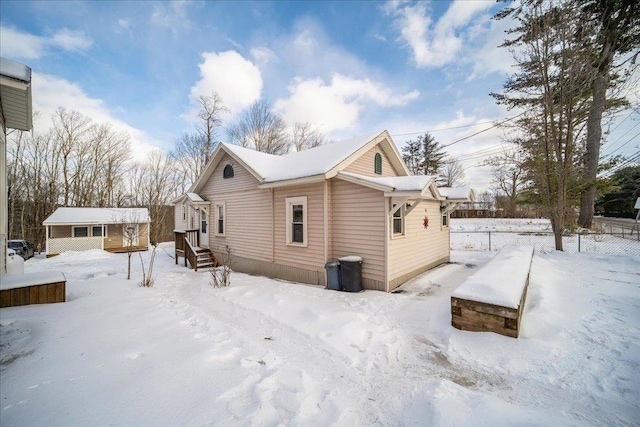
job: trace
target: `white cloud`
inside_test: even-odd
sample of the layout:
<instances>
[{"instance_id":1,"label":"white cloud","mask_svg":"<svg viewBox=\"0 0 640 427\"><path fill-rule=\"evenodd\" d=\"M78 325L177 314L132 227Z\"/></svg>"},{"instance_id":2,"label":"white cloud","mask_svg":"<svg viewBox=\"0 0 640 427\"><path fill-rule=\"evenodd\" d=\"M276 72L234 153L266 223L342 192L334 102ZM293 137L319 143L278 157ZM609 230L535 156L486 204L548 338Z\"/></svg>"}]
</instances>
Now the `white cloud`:
<instances>
[{"instance_id":1,"label":"white cloud","mask_svg":"<svg viewBox=\"0 0 640 427\"><path fill-rule=\"evenodd\" d=\"M155 3L153 9L150 19L151 24L169 29L176 35L179 29L190 29L192 25L188 15L187 7L191 4L191 2L179 1L172 1L170 2L165 2Z\"/></svg>"},{"instance_id":2,"label":"white cloud","mask_svg":"<svg viewBox=\"0 0 640 427\"><path fill-rule=\"evenodd\" d=\"M450 5L446 13L434 24L425 3L412 4L392 2L387 4L385 11L395 17L395 24L400 28L401 39L409 45L412 50L414 61L419 68L440 67L452 62L457 59L465 41L465 30L474 17L493 6L492 2L476 1L472 2L457 0Z\"/></svg>"},{"instance_id":3,"label":"white cloud","mask_svg":"<svg viewBox=\"0 0 640 427\"><path fill-rule=\"evenodd\" d=\"M0 26L0 49L4 57L12 58L35 59L39 58L44 55L45 45L45 39L34 35L18 31L12 28Z\"/></svg>"},{"instance_id":4,"label":"white cloud","mask_svg":"<svg viewBox=\"0 0 640 427\"><path fill-rule=\"evenodd\" d=\"M129 29L130 24L128 20L122 19L118 19L118 26L123 29Z\"/></svg>"},{"instance_id":5,"label":"white cloud","mask_svg":"<svg viewBox=\"0 0 640 427\"><path fill-rule=\"evenodd\" d=\"M297 79L294 84L289 86L290 98L276 100L275 109L282 113L287 123L291 125L296 122L309 122L325 133L346 128L353 125L357 121L360 111L368 105L373 103L379 106L404 106L419 96L419 92L415 90L409 93L401 95L394 95L392 90L377 82L367 79L357 79L335 73L332 78L330 84L326 84L322 78L305 79Z\"/></svg>"},{"instance_id":6,"label":"white cloud","mask_svg":"<svg viewBox=\"0 0 640 427\"><path fill-rule=\"evenodd\" d=\"M51 37L50 42L53 45L61 48L66 51L75 52L87 50L91 47L93 43L92 40L85 36L83 32L79 31L72 31L66 28L63 28L57 32Z\"/></svg>"},{"instance_id":7,"label":"white cloud","mask_svg":"<svg viewBox=\"0 0 640 427\"><path fill-rule=\"evenodd\" d=\"M34 72L32 76L34 110L39 111L41 115L40 123L36 123L36 131L42 131L49 126L49 118L60 106L69 110L76 110L98 123L108 122L113 125L114 130L126 132L130 136L132 152L135 159L144 159L151 150L160 146L159 142L154 140L143 131L132 126L114 117L102 100L89 97L79 86L64 79L51 75Z\"/></svg>"},{"instance_id":8,"label":"white cloud","mask_svg":"<svg viewBox=\"0 0 640 427\"><path fill-rule=\"evenodd\" d=\"M474 64L472 73L469 77L469 80L495 72L508 73L513 73L515 61L508 49L498 47L504 42L507 37L506 30L513 27L515 24L514 20L510 18L506 18L501 20L492 20L488 30L485 30L483 35L484 39L483 45L473 51L472 60Z\"/></svg>"},{"instance_id":9,"label":"white cloud","mask_svg":"<svg viewBox=\"0 0 640 427\"><path fill-rule=\"evenodd\" d=\"M0 46L3 56L16 59L38 59L45 55L52 49L61 49L65 51L78 52L89 50L93 44L92 40L80 31L73 31L63 27L51 36L47 37L43 37L20 31L10 27L0 26Z\"/></svg>"},{"instance_id":10,"label":"white cloud","mask_svg":"<svg viewBox=\"0 0 640 427\"><path fill-rule=\"evenodd\" d=\"M261 67L265 67L266 66L277 58L276 54L270 49L266 47L262 46L260 47L252 48L250 51L251 56L256 64Z\"/></svg>"},{"instance_id":11,"label":"white cloud","mask_svg":"<svg viewBox=\"0 0 640 427\"><path fill-rule=\"evenodd\" d=\"M219 53L213 52L206 52L202 54L204 61L199 64L201 78L191 89L192 100L201 95L209 95L214 91L218 93L222 99L224 106L229 109L232 114L237 114L261 96L263 82L260 70L255 64L245 58L236 51L231 50Z\"/></svg>"}]
</instances>

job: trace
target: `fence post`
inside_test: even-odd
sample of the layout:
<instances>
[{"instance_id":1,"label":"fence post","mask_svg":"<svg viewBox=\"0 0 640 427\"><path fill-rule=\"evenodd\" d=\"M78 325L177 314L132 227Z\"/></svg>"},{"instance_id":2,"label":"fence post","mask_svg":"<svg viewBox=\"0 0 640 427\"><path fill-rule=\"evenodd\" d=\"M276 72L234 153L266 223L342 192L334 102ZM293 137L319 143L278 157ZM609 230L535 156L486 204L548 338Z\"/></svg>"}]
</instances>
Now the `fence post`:
<instances>
[{"instance_id":1,"label":"fence post","mask_svg":"<svg viewBox=\"0 0 640 427\"><path fill-rule=\"evenodd\" d=\"M491 231L488 231L489 245L489 252L491 252Z\"/></svg>"},{"instance_id":2,"label":"fence post","mask_svg":"<svg viewBox=\"0 0 640 427\"><path fill-rule=\"evenodd\" d=\"M578 251L580 254L581 250L581 235L579 232L578 237Z\"/></svg>"}]
</instances>

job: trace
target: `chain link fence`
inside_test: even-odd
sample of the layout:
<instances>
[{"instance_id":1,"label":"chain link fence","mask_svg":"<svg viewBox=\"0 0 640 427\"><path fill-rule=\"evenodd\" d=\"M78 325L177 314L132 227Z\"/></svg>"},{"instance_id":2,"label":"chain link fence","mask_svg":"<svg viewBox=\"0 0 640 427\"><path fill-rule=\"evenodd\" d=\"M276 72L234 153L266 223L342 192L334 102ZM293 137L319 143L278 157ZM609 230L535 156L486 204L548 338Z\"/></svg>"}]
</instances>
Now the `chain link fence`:
<instances>
[{"instance_id":1,"label":"chain link fence","mask_svg":"<svg viewBox=\"0 0 640 427\"><path fill-rule=\"evenodd\" d=\"M509 244L529 245L534 247L535 251L543 253L555 251L555 242L553 233L549 232L494 231L455 231L451 230L450 250L465 251L498 251L503 247ZM615 232L595 232L570 234L563 236L563 248L565 252L572 253L582 252L621 255L640 256L640 229Z\"/></svg>"}]
</instances>

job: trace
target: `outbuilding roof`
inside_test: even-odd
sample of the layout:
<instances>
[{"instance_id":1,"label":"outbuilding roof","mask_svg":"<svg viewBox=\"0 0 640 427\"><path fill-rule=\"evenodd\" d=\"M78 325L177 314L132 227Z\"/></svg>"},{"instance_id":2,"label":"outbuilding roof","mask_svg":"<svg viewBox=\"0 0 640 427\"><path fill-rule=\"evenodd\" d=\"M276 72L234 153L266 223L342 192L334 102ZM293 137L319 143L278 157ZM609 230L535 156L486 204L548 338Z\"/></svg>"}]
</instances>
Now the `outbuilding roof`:
<instances>
[{"instance_id":1,"label":"outbuilding roof","mask_svg":"<svg viewBox=\"0 0 640 427\"><path fill-rule=\"evenodd\" d=\"M100 208L78 207L60 207L44 221L42 225L65 225L88 224L107 224L130 223L150 223L150 218L148 208Z\"/></svg>"}]
</instances>

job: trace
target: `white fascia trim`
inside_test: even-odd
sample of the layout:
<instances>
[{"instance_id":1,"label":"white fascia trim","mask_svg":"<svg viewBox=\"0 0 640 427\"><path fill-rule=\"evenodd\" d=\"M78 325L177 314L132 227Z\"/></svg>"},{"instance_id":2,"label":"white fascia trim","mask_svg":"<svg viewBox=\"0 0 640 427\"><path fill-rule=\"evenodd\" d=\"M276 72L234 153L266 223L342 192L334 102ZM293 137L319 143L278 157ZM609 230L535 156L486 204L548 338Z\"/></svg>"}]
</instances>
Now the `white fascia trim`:
<instances>
[{"instance_id":1,"label":"white fascia trim","mask_svg":"<svg viewBox=\"0 0 640 427\"><path fill-rule=\"evenodd\" d=\"M265 183L258 185L258 188L263 189L269 188L273 188L297 185L301 185L315 183L323 182L327 179L325 174L316 175L307 177L291 179Z\"/></svg>"}]
</instances>

